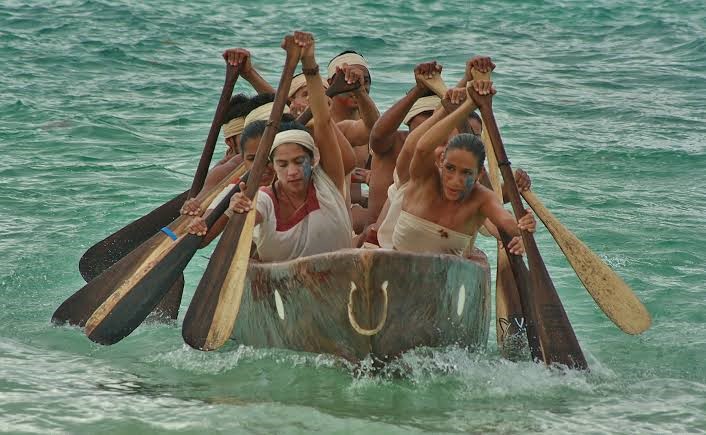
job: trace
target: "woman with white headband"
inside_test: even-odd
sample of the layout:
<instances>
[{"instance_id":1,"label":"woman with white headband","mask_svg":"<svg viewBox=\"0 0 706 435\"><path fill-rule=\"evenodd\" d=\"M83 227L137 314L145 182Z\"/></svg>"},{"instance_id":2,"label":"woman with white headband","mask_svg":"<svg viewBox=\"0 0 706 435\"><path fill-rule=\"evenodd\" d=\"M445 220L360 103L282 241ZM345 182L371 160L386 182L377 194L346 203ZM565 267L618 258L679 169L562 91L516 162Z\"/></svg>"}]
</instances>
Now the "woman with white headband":
<instances>
[{"instance_id":1,"label":"woman with white headband","mask_svg":"<svg viewBox=\"0 0 706 435\"><path fill-rule=\"evenodd\" d=\"M316 136L316 145L313 138L300 124L292 123L282 124L282 130L275 137L270 154L270 159L277 177L271 186L260 189L256 201L256 226L253 237L261 261L283 261L299 257L334 251L351 247L351 222L344 198L345 176L343 162L327 101L314 55L314 41L311 33L295 32L295 40L302 49L302 70L306 79ZM233 196L229 209L236 213L247 213L253 205L247 197L240 193Z\"/></svg>"}]
</instances>

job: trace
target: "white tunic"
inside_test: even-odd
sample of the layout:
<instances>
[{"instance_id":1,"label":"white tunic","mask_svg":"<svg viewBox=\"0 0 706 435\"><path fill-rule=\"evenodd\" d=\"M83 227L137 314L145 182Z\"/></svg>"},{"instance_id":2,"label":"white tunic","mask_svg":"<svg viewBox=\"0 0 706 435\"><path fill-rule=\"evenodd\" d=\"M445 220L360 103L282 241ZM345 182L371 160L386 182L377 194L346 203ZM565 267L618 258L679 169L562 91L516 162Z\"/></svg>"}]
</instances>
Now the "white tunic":
<instances>
[{"instance_id":1,"label":"white tunic","mask_svg":"<svg viewBox=\"0 0 706 435\"><path fill-rule=\"evenodd\" d=\"M253 235L260 260L264 262L283 261L316 254L330 252L352 247L352 226L345 200L335 185L322 168L316 166L312 173L313 186L309 187L305 203L295 214L285 221L280 216L278 200L271 187L262 187L257 197L257 211L262 215L263 221L255 227Z\"/></svg>"}]
</instances>

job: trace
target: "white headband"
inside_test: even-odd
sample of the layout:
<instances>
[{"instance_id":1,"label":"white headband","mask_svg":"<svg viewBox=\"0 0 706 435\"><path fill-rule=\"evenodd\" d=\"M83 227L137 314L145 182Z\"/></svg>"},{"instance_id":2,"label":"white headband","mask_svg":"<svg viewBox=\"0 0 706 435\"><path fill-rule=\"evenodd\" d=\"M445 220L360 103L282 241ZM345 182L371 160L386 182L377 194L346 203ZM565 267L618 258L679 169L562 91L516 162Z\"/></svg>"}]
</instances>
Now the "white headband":
<instances>
[{"instance_id":1,"label":"white headband","mask_svg":"<svg viewBox=\"0 0 706 435\"><path fill-rule=\"evenodd\" d=\"M431 96L423 97L418 99L414 104L408 113L405 117L403 122L408 125L411 120L416 116L422 113L431 111L432 112L436 109L441 102L441 99L437 96L433 95Z\"/></svg>"},{"instance_id":2,"label":"white headband","mask_svg":"<svg viewBox=\"0 0 706 435\"><path fill-rule=\"evenodd\" d=\"M281 145L287 143L296 143L311 151L315 155L319 154L313 138L309 133L303 130L295 129L282 131L275 136L270 152L270 157L272 157L276 148Z\"/></svg>"},{"instance_id":3,"label":"white headband","mask_svg":"<svg viewBox=\"0 0 706 435\"><path fill-rule=\"evenodd\" d=\"M226 139L236 135L241 134L244 129L245 123L245 117L238 117L233 119L227 123L223 125L224 136Z\"/></svg>"},{"instance_id":4,"label":"white headband","mask_svg":"<svg viewBox=\"0 0 706 435\"><path fill-rule=\"evenodd\" d=\"M364 67L369 71L369 66L366 60L360 55L356 53L346 53L340 55L336 57L331 60L328 66L328 79L332 78L335 74L337 70L337 67L341 67L345 64L352 65L360 65Z\"/></svg>"},{"instance_id":5,"label":"white headband","mask_svg":"<svg viewBox=\"0 0 706 435\"><path fill-rule=\"evenodd\" d=\"M303 73L294 76L291 83L288 95L288 98L292 98L293 96L298 90L307 85L306 79ZM328 83L323 77L321 78L324 88L328 88Z\"/></svg>"},{"instance_id":6,"label":"white headband","mask_svg":"<svg viewBox=\"0 0 706 435\"><path fill-rule=\"evenodd\" d=\"M246 117L244 123L244 127L246 127L253 122L261 120L268 121L274 104L275 103L270 102L256 108L251 111ZM286 104L284 107L283 113L290 113L289 108Z\"/></svg>"}]
</instances>

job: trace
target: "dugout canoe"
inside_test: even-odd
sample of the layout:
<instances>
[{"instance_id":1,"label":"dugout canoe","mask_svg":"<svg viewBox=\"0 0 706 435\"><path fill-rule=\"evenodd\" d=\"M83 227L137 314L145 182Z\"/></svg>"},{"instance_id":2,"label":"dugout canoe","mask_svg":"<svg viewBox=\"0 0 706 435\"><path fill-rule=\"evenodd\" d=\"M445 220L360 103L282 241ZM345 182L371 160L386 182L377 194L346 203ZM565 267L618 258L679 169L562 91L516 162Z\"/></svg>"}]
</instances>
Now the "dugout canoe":
<instances>
[{"instance_id":1,"label":"dugout canoe","mask_svg":"<svg viewBox=\"0 0 706 435\"><path fill-rule=\"evenodd\" d=\"M240 309L232 337L238 343L256 347L283 348L304 352L334 354L356 363L369 355L381 360L389 360L417 346L440 347L455 344L465 347L482 348L487 344L490 316L490 274L486 255L477 249L470 259L449 255L408 253L379 249L351 249L276 263L250 263Z\"/></svg>"}]
</instances>

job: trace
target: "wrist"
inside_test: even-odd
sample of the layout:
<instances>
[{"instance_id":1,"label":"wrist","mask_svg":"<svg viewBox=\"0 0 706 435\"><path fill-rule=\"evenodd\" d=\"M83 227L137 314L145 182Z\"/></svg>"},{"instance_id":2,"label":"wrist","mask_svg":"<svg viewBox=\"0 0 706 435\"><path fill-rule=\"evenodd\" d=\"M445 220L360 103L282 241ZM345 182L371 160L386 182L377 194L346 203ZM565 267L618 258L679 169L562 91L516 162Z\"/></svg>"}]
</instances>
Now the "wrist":
<instances>
[{"instance_id":1,"label":"wrist","mask_svg":"<svg viewBox=\"0 0 706 435\"><path fill-rule=\"evenodd\" d=\"M315 76L319 74L319 65L314 63L313 66L307 66L303 64L302 67L302 73L306 76Z\"/></svg>"},{"instance_id":2,"label":"wrist","mask_svg":"<svg viewBox=\"0 0 706 435\"><path fill-rule=\"evenodd\" d=\"M305 68L313 68L317 66L318 66L313 55L309 55L311 56L305 56L301 58L302 67Z\"/></svg>"}]
</instances>

